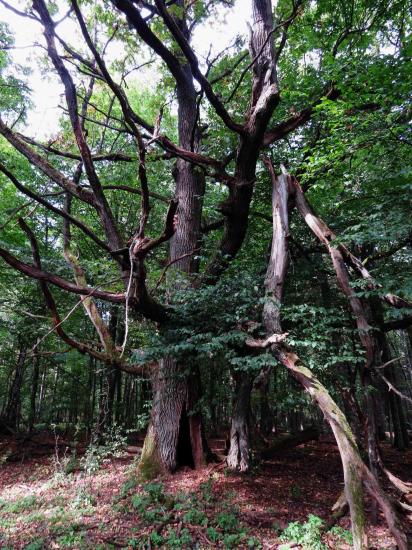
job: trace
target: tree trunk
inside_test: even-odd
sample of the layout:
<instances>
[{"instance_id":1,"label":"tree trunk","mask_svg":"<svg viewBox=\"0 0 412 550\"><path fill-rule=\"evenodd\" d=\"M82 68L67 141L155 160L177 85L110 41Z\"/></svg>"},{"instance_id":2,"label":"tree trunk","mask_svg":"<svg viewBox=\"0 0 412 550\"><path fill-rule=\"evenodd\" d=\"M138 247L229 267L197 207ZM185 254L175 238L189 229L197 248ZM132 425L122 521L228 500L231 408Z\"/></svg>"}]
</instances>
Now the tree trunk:
<instances>
[{"instance_id":1,"label":"tree trunk","mask_svg":"<svg viewBox=\"0 0 412 550\"><path fill-rule=\"evenodd\" d=\"M7 426L14 430L18 429L21 413L21 392L23 383L23 379L25 367L25 363L27 350L25 345L21 344L12 382L10 387L7 405L4 414L4 420Z\"/></svg>"},{"instance_id":2,"label":"tree trunk","mask_svg":"<svg viewBox=\"0 0 412 550\"><path fill-rule=\"evenodd\" d=\"M230 446L227 458L227 464L229 469L247 473L250 467L250 398L253 382L253 376L246 372L235 372L233 376L235 383L235 388L231 421L230 438Z\"/></svg>"},{"instance_id":3,"label":"tree trunk","mask_svg":"<svg viewBox=\"0 0 412 550\"><path fill-rule=\"evenodd\" d=\"M39 378L39 365L40 361L39 356L34 356L32 366L33 368L32 373L30 393L30 405L28 423L28 431L31 432L36 421L36 402L38 386Z\"/></svg>"},{"instance_id":4,"label":"tree trunk","mask_svg":"<svg viewBox=\"0 0 412 550\"><path fill-rule=\"evenodd\" d=\"M187 396L187 386L185 378L179 375L179 367L173 359L165 358L152 377L152 381L154 396L152 406L151 420L145 440L139 468L141 476L145 479L155 477L164 470L174 472L179 464L185 464L193 466L193 458L190 445L186 445L189 439L188 417L184 407Z\"/></svg>"},{"instance_id":5,"label":"tree trunk","mask_svg":"<svg viewBox=\"0 0 412 550\"><path fill-rule=\"evenodd\" d=\"M399 550L408 550L408 540L390 501L381 488L376 478L362 461L352 432L342 412L333 400L327 390L313 375L309 369L304 366L297 355L284 346L279 349L275 349L275 357L290 370L294 376L317 403L331 427L338 445L343 467L345 483L345 495L349 504L351 515L354 550L366 550L368 547L365 529L365 519L363 505L363 492L362 483L370 495L379 505L383 512L390 531L396 540Z\"/></svg>"},{"instance_id":6,"label":"tree trunk","mask_svg":"<svg viewBox=\"0 0 412 550\"><path fill-rule=\"evenodd\" d=\"M391 503L381 488L376 478L362 461L356 442L346 418L323 385L315 378L311 372L288 347L280 343L272 345L272 351L277 359L286 367L318 404L333 432L338 445L342 462L345 482L345 494L349 505L352 523L353 543L355 550L366 550L368 545L365 527L365 519L363 501L363 484L375 501L379 503L385 515L389 528L401 550L407 550L408 546L407 538L401 526ZM271 254L267 270L265 283L267 296L263 316L268 337L280 333L280 305L287 265L287 237L289 228L287 214L288 178L285 174L277 178L270 162L265 161L270 172L273 186L272 203L273 229L273 238ZM304 202L303 193L298 197L299 188L296 197L298 206L308 223L313 221L313 214ZM340 259L332 254L336 270L340 269ZM343 284L346 290L346 281L344 273Z\"/></svg>"},{"instance_id":7,"label":"tree trunk","mask_svg":"<svg viewBox=\"0 0 412 550\"><path fill-rule=\"evenodd\" d=\"M185 465L198 468L203 462L203 449L200 411L192 413L200 396L199 373L195 366L191 375L181 375L182 371L187 369L187 365L180 365L172 358L167 358L160 361L156 373L153 378L153 390L154 396L150 424L142 453L140 468L143 475L147 478L161 471L174 471L178 466ZM181 288L191 284L190 275L198 271L198 261L196 254L200 244L202 206L205 189L205 178L201 169L179 158L176 162L174 174L176 184L175 195L178 202L177 218L178 224L170 245L170 260L174 262L171 272L178 277L185 275L186 281L178 280L173 284ZM198 126L197 97L192 75L189 65L183 65L182 70L185 75L185 82L177 82L178 120L179 145L186 150L198 151L200 143L200 136ZM189 41L190 34L185 21L176 19L178 25ZM177 3L183 7L182 0Z\"/></svg>"},{"instance_id":8,"label":"tree trunk","mask_svg":"<svg viewBox=\"0 0 412 550\"><path fill-rule=\"evenodd\" d=\"M273 429L273 414L269 402L270 376L270 372L259 389L260 393L260 419L259 424L260 430L263 436L267 436L271 434Z\"/></svg>"}]
</instances>

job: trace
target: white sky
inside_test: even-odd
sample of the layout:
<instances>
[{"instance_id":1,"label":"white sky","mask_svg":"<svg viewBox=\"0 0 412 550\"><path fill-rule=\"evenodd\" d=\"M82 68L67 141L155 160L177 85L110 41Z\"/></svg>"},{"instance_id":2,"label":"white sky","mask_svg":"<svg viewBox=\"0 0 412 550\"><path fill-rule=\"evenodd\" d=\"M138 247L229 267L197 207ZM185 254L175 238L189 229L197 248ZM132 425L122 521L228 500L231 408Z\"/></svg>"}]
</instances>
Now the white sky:
<instances>
[{"instance_id":1,"label":"white sky","mask_svg":"<svg viewBox=\"0 0 412 550\"><path fill-rule=\"evenodd\" d=\"M58 128L58 119L61 114L58 104L64 104L62 97L63 89L61 83L54 74L44 74L37 63L36 56L42 53L42 49L31 47L36 43L43 43L41 27L36 21L16 15L0 4L0 21L6 22L14 33L16 49L12 52L13 62L31 67L32 72L28 79L32 92L32 100L35 108L29 112L27 133L33 137L42 138L48 137L56 132ZM194 48L200 54L206 55L212 43L212 52L216 53L225 49L233 40L238 33L244 35L248 32L246 22L249 18L250 10L250 0L236 0L235 8L222 12L222 16L196 29L193 41ZM58 33L70 43L75 29L74 23L67 19L58 28ZM25 3L20 0L9 0L10 4L17 8L23 9ZM116 53L116 47L114 44L108 58L115 59ZM67 2L60 1L62 7L61 14L67 11Z\"/></svg>"}]
</instances>

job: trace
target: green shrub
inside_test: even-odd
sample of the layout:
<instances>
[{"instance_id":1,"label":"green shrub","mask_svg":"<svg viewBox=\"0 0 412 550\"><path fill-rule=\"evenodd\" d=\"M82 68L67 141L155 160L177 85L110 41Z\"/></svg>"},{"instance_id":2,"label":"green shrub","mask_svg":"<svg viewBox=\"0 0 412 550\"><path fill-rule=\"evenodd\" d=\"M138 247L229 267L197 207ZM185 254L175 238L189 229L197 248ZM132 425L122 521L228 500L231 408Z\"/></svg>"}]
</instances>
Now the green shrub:
<instances>
[{"instance_id":1,"label":"green shrub","mask_svg":"<svg viewBox=\"0 0 412 550\"><path fill-rule=\"evenodd\" d=\"M280 540L286 542L292 542L300 544L304 550L327 550L327 546L321 541L322 533L323 521L317 516L310 514L307 521L302 524L298 522L293 522L289 524L280 537Z\"/></svg>"},{"instance_id":2,"label":"green shrub","mask_svg":"<svg viewBox=\"0 0 412 550\"><path fill-rule=\"evenodd\" d=\"M183 521L188 524L197 525L203 525L203 526L207 525L208 520L206 515L204 511L194 508L190 510L189 510L185 513L183 517Z\"/></svg>"},{"instance_id":3,"label":"green shrub","mask_svg":"<svg viewBox=\"0 0 412 550\"><path fill-rule=\"evenodd\" d=\"M239 521L237 517L233 513L227 512L220 512L216 517L216 523L224 532L228 531L237 530L239 525Z\"/></svg>"},{"instance_id":4,"label":"green shrub","mask_svg":"<svg viewBox=\"0 0 412 550\"><path fill-rule=\"evenodd\" d=\"M330 534L339 539L341 539L347 543L351 545L353 544L353 537L351 531L348 530L341 527L337 525L334 525L329 531Z\"/></svg>"},{"instance_id":5,"label":"green shrub","mask_svg":"<svg viewBox=\"0 0 412 550\"><path fill-rule=\"evenodd\" d=\"M86 473L90 475L99 470L104 461L110 458L120 456L127 442L127 438L123 434L122 429L117 424L113 424L102 436L104 443L103 445L98 445L93 443L88 446L84 455L80 461L80 464Z\"/></svg>"}]
</instances>

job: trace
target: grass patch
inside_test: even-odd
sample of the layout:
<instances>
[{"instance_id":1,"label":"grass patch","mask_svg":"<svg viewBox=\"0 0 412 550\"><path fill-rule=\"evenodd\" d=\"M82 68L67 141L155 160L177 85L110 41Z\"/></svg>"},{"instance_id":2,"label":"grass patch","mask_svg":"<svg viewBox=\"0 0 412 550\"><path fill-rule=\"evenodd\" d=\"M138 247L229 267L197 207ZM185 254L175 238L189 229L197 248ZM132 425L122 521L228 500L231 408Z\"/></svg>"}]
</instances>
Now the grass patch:
<instances>
[{"instance_id":1,"label":"grass patch","mask_svg":"<svg viewBox=\"0 0 412 550\"><path fill-rule=\"evenodd\" d=\"M38 503L36 497L33 495L29 495L13 501L0 501L0 514L15 514L30 510L35 507Z\"/></svg>"}]
</instances>

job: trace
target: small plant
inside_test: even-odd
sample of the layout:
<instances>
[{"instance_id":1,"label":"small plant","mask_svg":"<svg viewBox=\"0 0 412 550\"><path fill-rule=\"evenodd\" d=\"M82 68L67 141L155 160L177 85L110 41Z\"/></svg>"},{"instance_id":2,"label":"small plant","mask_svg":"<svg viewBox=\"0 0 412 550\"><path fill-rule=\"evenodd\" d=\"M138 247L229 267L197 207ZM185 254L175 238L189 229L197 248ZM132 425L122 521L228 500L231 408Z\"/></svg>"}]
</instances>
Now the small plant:
<instances>
[{"instance_id":1,"label":"small plant","mask_svg":"<svg viewBox=\"0 0 412 550\"><path fill-rule=\"evenodd\" d=\"M102 436L104 443L103 445L98 445L94 443L90 444L80 462L81 465L86 473L90 475L99 470L104 461L112 457L116 457L120 456L127 442L126 436L125 438L120 427L114 424Z\"/></svg>"},{"instance_id":2,"label":"small plant","mask_svg":"<svg viewBox=\"0 0 412 550\"><path fill-rule=\"evenodd\" d=\"M243 544L246 536L246 532L241 532L239 533L229 533L224 535L223 537L223 541L222 541L225 548L229 549L233 548L237 548Z\"/></svg>"},{"instance_id":3,"label":"small plant","mask_svg":"<svg viewBox=\"0 0 412 550\"><path fill-rule=\"evenodd\" d=\"M163 542L163 537L155 531L153 531L150 536L150 542L155 546L160 546Z\"/></svg>"},{"instance_id":4,"label":"small plant","mask_svg":"<svg viewBox=\"0 0 412 550\"><path fill-rule=\"evenodd\" d=\"M207 530L207 535L211 542L217 542L220 536L219 532L213 527L208 527Z\"/></svg>"},{"instance_id":5,"label":"small plant","mask_svg":"<svg viewBox=\"0 0 412 550\"><path fill-rule=\"evenodd\" d=\"M209 478L208 480L200 485L201 494L203 499L206 503L211 503L213 500L212 482L212 478Z\"/></svg>"},{"instance_id":6,"label":"small plant","mask_svg":"<svg viewBox=\"0 0 412 550\"><path fill-rule=\"evenodd\" d=\"M76 494L70 506L75 509L82 509L92 507L96 504L96 500L94 496L88 492L84 487L77 489Z\"/></svg>"},{"instance_id":7,"label":"small plant","mask_svg":"<svg viewBox=\"0 0 412 550\"><path fill-rule=\"evenodd\" d=\"M326 550L327 546L321 541L322 533L323 521L317 516L310 514L307 521L302 524L298 522L293 522L289 524L280 537L281 542L291 542L299 544L306 550ZM283 546L286 550L286 545ZM278 549L281 550L282 546Z\"/></svg>"},{"instance_id":8,"label":"small plant","mask_svg":"<svg viewBox=\"0 0 412 550\"><path fill-rule=\"evenodd\" d=\"M146 523L153 523L157 521L167 522L172 515L168 512L173 509L175 502L171 496L165 494L163 484L159 483L149 483L144 486L144 494L136 494L131 497L131 504Z\"/></svg>"},{"instance_id":9,"label":"small plant","mask_svg":"<svg viewBox=\"0 0 412 550\"><path fill-rule=\"evenodd\" d=\"M193 540L188 529L185 528L181 530L179 534L173 529L169 526L167 533L167 538L165 538L166 547L171 548L180 549L189 547L193 544Z\"/></svg>"},{"instance_id":10,"label":"small plant","mask_svg":"<svg viewBox=\"0 0 412 550\"><path fill-rule=\"evenodd\" d=\"M78 534L74 532L70 532L58 538L57 541L61 548L80 548L82 547L83 539L84 538L82 534Z\"/></svg>"},{"instance_id":11,"label":"small plant","mask_svg":"<svg viewBox=\"0 0 412 550\"><path fill-rule=\"evenodd\" d=\"M13 502L3 501L0 502L0 510L5 513L9 513L14 514L29 510L33 508L37 503L35 495L28 495L30 496L23 497Z\"/></svg>"},{"instance_id":12,"label":"small plant","mask_svg":"<svg viewBox=\"0 0 412 550\"><path fill-rule=\"evenodd\" d=\"M208 520L206 514L201 510L194 508L185 513L183 517L183 521L188 524L197 525L203 525L203 526L207 525Z\"/></svg>"},{"instance_id":13,"label":"small plant","mask_svg":"<svg viewBox=\"0 0 412 550\"><path fill-rule=\"evenodd\" d=\"M239 521L237 517L233 513L227 512L222 512L217 515L216 519L216 523L224 532L229 531L236 530L239 525Z\"/></svg>"},{"instance_id":14,"label":"small plant","mask_svg":"<svg viewBox=\"0 0 412 550\"><path fill-rule=\"evenodd\" d=\"M342 540L351 545L353 544L353 537L351 531L348 530L341 527L337 525L334 525L329 531L330 534L335 537Z\"/></svg>"},{"instance_id":15,"label":"small plant","mask_svg":"<svg viewBox=\"0 0 412 550\"><path fill-rule=\"evenodd\" d=\"M68 454L69 447L65 447L62 453L59 447L59 442L60 436L57 432L58 428L56 425L52 425L55 441L55 450L53 455L51 458L51 464L54 472L53 483L58 485L63 484L67 481L66 477L75 470L77 466L76 449L74 449L74 454Z\"/></svg>"},{"instance_id":16,"label":"small plant","mask_svg":"<svg viewBox=\"0 0 412 550\"><path fill-rule=\"evenodd\" d=\"M133 477L128 478L123 484L120 490L119 499L123 499L123 498L127 497L131 490L135 489L138 484L138 480L135 476L131 476Z\"/></svg>"}]
</instances>

